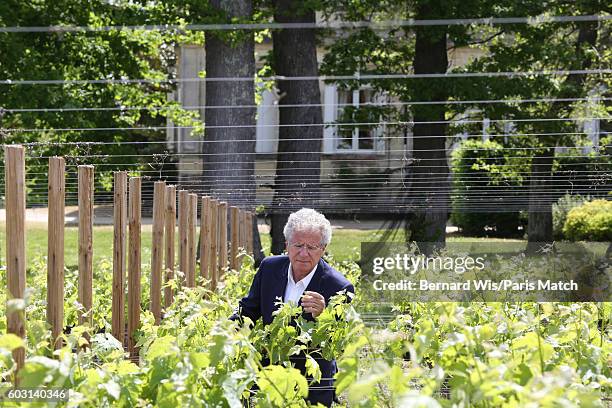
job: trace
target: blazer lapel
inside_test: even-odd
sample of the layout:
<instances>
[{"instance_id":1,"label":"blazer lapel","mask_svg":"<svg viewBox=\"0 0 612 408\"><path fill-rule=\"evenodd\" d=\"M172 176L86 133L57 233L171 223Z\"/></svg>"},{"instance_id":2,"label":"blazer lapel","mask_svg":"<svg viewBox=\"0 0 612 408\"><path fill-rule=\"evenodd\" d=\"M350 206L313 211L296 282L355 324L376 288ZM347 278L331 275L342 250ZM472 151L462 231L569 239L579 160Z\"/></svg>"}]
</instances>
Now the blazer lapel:
<instances>
[{"instance_id":1,"label":"blazer lapel","mask_svg":"<svg viewBox=\"0 0 612 408\"><path fill-rule=\"evenodd\" d=\"M284 299L284 295L286 288L288 280L287 281L287 276L289 265L288 259L287 262L283 264L283 266L276 271L276 278L271 288L271 293L274 304L279 296L282 302ZM277 306L272 309L277 310Z\"/></svg>"}]
</instances>

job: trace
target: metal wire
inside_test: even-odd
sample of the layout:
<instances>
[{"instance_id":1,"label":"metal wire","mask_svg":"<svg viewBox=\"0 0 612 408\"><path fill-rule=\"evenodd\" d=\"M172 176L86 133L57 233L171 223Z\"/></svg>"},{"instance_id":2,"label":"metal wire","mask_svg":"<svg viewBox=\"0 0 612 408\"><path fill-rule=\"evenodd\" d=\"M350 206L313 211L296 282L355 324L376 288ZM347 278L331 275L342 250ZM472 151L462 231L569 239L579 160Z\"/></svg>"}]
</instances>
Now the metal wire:
<instances>
[{"instance_id":1,"label":"metal wire","mask_svg":"<svg viewBox=\"0 0 612 408\"><path fill-rule=\"evenodd\" d=\"M375 30L404 27L451 25L471 25L476 24L485 25L523 24L534 25L556 23L600 21L610 20L611 16L607 15L591 15L573 16L561 15L555 16L543 15L524 17L495 17L452 19L394 20L372 21L327 21L310 23L306 22L296 23L275 23L271 22L257 23L203 24L194 24L174 25L170 24L158 25L108 26L63 26L59 25L51 26L8 26L0 27L0 32L11 33L29 33L33 32L44 33L88 32L129 31L135 30L142 31L199 31L212 30L216 31L286 29L320 29L371 28Z\"/></svg>"},{"instance_id":2,"label":"metal wire","mask_svg":"<svg viewBox=\"0 0 612 408\"><path fill-rule=\"evenodd\" d=\"M65 85L70 84L74 85L97 84L154 84L167 83L171 84L180 83L219 82L225 83L230 82L287 81L344 81L348 80L367 81L379 79L429 79L452 78L465 78L486 77L491 78L506 77L555 76L598 74L607 74L612 73L612 69L584 69L580 70L556 70L522 71L486 72L460 72L438 73L406 74L365 74L343 75L297 76L290 77L284 76L256 77L223 77L156 79L102 79L80 80L14 80L10 79L0 80L0 85Z\"/></svg>"},{"instance_id":3,"label":"metal wire","mask_svg":"<svg viewBox=\"0 0 612 408\"><path fill-rule=\"evenodd\" d=\"M256 108L273 108L318 107L327 106L331 104L320 103L288 104L273 103L275 104L229 105L192 105L180 106L174 105L166 107L150 107L138 106L132 107L128 106L108 107L52 108L1 108L8 113L35 112L64 112L97 111L123 111L138 110L161 111L205 109L233 109ZM544 102L549 103L591 101L595 100L600 101L605 101L612 100L610 97L587 97L583 98L543 98L521 99L503 99L469 100L419 101L403 102L368 102L360 103L360 106L402 106L446 104L450 105L465 104L506 104L539 103ZM330 105L338 107L354 106L352 103L338 103Z\"/></svg>"}]
</instances>

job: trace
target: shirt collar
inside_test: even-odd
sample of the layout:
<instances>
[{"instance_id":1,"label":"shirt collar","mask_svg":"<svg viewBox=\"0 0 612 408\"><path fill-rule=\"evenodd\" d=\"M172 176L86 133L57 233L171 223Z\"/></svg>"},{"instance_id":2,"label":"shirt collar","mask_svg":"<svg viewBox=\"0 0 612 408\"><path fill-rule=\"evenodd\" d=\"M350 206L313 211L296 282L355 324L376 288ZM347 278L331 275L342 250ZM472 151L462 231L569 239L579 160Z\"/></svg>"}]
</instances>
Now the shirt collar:
<instances>
[{"instance_id":1,"label":"shirt collar","mask_svg":"<svg viewBox=\"0 0 612 408\"><path fill-rule=\"evenodd\" d=\"M296 285L300 283L304 283L304 288L307 288L314 275L315 272L318 266L318 262L315 266L308 275L307 275L301 280L298 283L294 282L292 271L291 261L289 265L287 276L289 284L290 283Z\"/></svg>"}]
</instances>

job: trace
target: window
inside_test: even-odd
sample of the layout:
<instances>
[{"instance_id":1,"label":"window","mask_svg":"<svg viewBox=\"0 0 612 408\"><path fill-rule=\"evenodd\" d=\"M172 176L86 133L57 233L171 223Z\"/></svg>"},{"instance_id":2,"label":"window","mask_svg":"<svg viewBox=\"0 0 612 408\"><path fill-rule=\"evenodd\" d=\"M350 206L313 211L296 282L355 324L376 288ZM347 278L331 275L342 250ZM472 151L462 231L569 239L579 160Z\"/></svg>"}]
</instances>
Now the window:
<instances>
[{"instance_id":1,"label":"window","mask_svg":"<svg viewBox=\"0 0 612 408\"><path fill-rule=\"evenodd\" d=\"M343 122L347 125L338 124L326 126L324 148L326 153L340 152L372 152L382 150L381 138L382 134L382 126L378 124L380 119L375 112L359 108L373 103L380 104L384 100L375 94L374 90L367 88L352 90L339 89L333 85L327 85L325 91L325 101L324 122L329 123Z\"/></svg>"},{"instance_id":2,"label":"window","mask_svg":"<svg viewBox=\"0 0 612 408\"><path fill-rule=\"evenodd\" d=\"M256 131L256 153L276 153L278 149L279 127L278 128L279 121L278 96L276 90L261 90L261 103L258 104L257 108ZM261 87L262 83L257 85Z\"/></svg>"}]
</instances>

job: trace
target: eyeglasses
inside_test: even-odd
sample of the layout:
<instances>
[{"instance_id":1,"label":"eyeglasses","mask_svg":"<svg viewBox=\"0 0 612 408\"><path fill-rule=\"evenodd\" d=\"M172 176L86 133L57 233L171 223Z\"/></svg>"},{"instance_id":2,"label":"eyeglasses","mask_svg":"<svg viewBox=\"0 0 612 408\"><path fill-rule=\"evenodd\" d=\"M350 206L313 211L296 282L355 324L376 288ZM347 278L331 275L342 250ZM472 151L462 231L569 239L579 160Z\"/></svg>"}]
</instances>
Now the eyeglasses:
<instances>
[{"instance_id":1,"label":"eyeglasses","mask_svg":"<svg viewBox=\"0 0 612 408\"><path fill-rule=\"evenodd\" d=\"M305 248L308 253L313 253L322 249L320 246L316 246L307 244L299 243L293 243L289 245L299 252L300 251Z\"/></svg>"}]
</instances>

